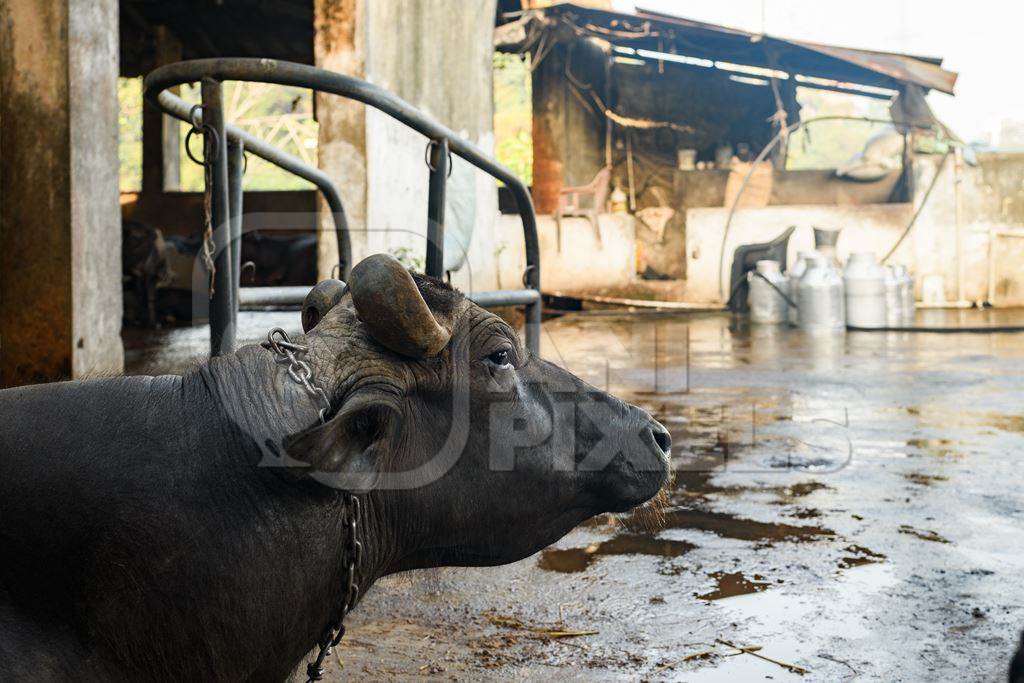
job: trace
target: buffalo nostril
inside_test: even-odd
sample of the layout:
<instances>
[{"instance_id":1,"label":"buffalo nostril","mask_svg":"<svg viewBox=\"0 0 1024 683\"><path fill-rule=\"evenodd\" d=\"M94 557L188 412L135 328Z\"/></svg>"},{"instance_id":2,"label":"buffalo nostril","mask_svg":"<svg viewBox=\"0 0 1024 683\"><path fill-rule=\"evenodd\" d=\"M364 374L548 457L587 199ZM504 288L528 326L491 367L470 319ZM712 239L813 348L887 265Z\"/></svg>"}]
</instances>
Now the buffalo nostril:
<instances>
[{"instance_id":1,"label":"buffalo nostril","mask_svg":"<svg viewBox=\"0 0 1024 683\"><path fill-rule=\"evenodd\" d=\"M660 424L653 421L650 427L655 441L664 454L668 455L670 452L672 440L668 431Z\"/></svg>"}]
</instances>

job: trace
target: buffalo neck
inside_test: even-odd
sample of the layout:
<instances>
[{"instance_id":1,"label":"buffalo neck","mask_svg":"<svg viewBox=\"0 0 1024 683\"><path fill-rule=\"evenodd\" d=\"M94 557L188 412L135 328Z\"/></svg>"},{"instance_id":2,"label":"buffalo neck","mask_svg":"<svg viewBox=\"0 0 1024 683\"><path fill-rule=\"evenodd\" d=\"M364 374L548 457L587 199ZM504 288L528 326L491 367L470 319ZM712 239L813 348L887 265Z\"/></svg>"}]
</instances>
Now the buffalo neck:
<instances>
[{"instance_id":1,"label":"buffalo neck","mask_svg":"<svg viewBox=\"0 0 1024 683\"><path fill-rule=\"evenodd\" d=\"M215 415L222 455L218 466L239 489L224 497L238 508L228 538L216 539L249 557L237 569L252 576L234 575L228 581L243 583L243 602L250 601L251 590L258 590L261 600L238 605L238 642L209 645L212 661L226 663L234 659L227 653L236 652L240 658L231 675L249 670L273 679L281 669L299 664L322 634L340 606L344 593L344 550L349 533L344 523L344 494L308 479L297 479L271 467L259 467L268 441L279 445L284 436L315 424L319 411L310 397L288 377L285 366L275 364L269 353L258 347L247 347L236 354L212 360L185 378L185 399L203 416ZM361 513L357 535L364 549L357 573L361 596L390 563L396 540L380 495L360 495ZM241 586L209 586L213 593ZM196 449L209 449L209 437L204 444L196 444ZM211 594L210 605L221 601ZM335 387L324 386L330 396Z\"/></svg>"}]
</instances>

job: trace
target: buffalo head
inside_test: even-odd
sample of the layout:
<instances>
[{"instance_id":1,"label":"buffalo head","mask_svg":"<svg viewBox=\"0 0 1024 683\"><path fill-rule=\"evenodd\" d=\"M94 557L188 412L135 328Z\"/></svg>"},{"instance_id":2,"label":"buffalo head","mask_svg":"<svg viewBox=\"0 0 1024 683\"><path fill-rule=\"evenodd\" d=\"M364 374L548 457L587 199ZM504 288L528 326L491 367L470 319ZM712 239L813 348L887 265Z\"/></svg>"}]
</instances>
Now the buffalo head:
<instances>
[{"instance_id":1,"label":"buffalo head","mask_svg":"<svg viewBox=\"0 0 1024 683\"><path fill-rule=\"evenodd\" d=\"M365 493L374 509L387 510L389 528L397 529L396 551L386 571L441 565L489 565L513 561L537 552L595 513L629 510L655 496L667 479L670 436L647 412L584 383L568 372L525 351L511 326L439 281L411 274L389 255L370 256L353 269L348 286L336 280L321 282L310 293L303 307L303 324L311 354L327 375L321 378L335 409L325 422L284 439L287 455L308 465L307 475L326 486Z\"/></svg>"}]
</instances>

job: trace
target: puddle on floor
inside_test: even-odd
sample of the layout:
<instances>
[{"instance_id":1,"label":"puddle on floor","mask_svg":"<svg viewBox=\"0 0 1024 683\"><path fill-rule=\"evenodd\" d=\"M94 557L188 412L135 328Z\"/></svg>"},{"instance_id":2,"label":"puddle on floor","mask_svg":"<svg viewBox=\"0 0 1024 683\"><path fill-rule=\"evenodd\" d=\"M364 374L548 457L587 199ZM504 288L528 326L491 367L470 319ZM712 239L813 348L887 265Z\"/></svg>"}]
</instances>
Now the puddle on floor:
<instances>
[{"instance_id":1,"label":"puddle on floor","mask_svg":"<svg viewBox=\"0 0 1024 683\"><path fill-rule=\"evenodd\" d=\"M800 519L812 519L821 517L822 515L820 510L809 508L798 507L789 512L783 514L785 516Z\"/></svg>"},{"instance_id":2,"label":"puddle on floor","mask_svg":"<svg viewBox=\"0 0 1024 683\"><path fill-rule=\"evenodd\" d=\"M925 486L931 486L933 483L938 482L947 481L948 477L940 475L931 475L919 472L911 472L903 475L905 479L914 484Z\"/></svg>"},{"instance_id":3,"label":"puddle on floor","mask_svg":"<svg viewBox=\"0 0 1024 683\"><path fill-rule=\"evenodd\" d=\"M843 549L844 555L838 562L838 568L845 569L870 564L883 562L887 559L885 555L870 550L862 546L851 544Z\"/></svg>"},{"instance_id":4,"label":"puddle on floor","mask_svg":"<svg viewBox=\"0 0 1024 683\"><path fill-rule=\"evenodd\" d=\"M942 406L934 406L919 407L913 406L904 408L907 414L917 418L924 425L938 429L953 429L958 430L988 427L1010 433L1024 433L1024 416L991 412L967 412Z\"/></svg>"},{"instance_id":5,"label":"puddle on floor","mask_svg":"<svg viewBox=\"0 0 1024 683\"><path fill-rule=\"evenodd\" d=\"M913 449L918 450L937 457L958 457L963 454L956 447L960 445L960 442L954 440L942 438L914 438L906 441L906 447Z\"/></svg>"},{"instance_id":6,"label":"puddle on floor","mask_svg":"<svg viewBox=\"0 0 1024 683\"><path fill-rule=\"evenodd\" d=\"M910 535L918 538L922 540L939 543L946 544L950 543L950 541L936 532L931 530L923 530L917 529L909 525L900 525L898 529L899 533Z\"/></svg>"},{"instance_id":7,"label":"puddle on floor","mask_svg":"<svg viewBox=\"0 0 1024 683\"><path fill-rule=\"evenodd\" d=\"M869 625L848 616L864 610L896 582L889 564L875 564L851 570L829 586L828 601L845 607L841 610L821 609L821 596L811 597L800 584L759 591L712 603L720 614L706 640L712 643L718 638L736 642L742 632L745 644L756 644L763 647L757 652L778 661L798 665L810 671L802 676L777 664L748 655L728 656L686 661L673 669L672 680L717 683L724 681L790 681L851 680L849 668L837 662L835 657L843 658L844 654L823 648L822 644L832 638L854 640L867 636ZM818 641L809 637L810 630L817 634Z\"/></svg>"},{"instance_id":8,"label":"puddle on floor","mask_svg":"<svg viewBox=\"0 0 1024 683\"><path fill-rule=\"evenodd\" d=\"M538 564L540 568L551 571L571 573L584 571L602 556L619 555L640 555L673 558L678 557L696 548L694 544L682 541L655 538L638 534L617 535L607 541L591 544L583 548L556 549L552 548L542 551Z\"/></svg>"},{"instance_id":9,"label":"puddle on floor","mask_svg":"<svg viewBox=\"0 0 1024 683\"><path fill-rule=\"evenodd\" d=\"M708 576L716 581L716 588L708 593L694 595L699 599L711 601L764 591L773 584L764 580L763 576L755 574L749 579L741 572L724 572L720 571L711 573Z\"/></svg>"},{"instance_id":10,"label":"puddle on floor","mask_svg":"<svg viewBox=\"0 0 1024 683\"><path fill-rule=\"evenodd\" d=\"M664 527L674 529L692 529L709 532L723 537L749 541L778 541L805 542L835 535L832 530L818 526L802 526L780 523L764 522L743 518L726 513L684 508L663 510Z\"/></svg>"}]
</instances>

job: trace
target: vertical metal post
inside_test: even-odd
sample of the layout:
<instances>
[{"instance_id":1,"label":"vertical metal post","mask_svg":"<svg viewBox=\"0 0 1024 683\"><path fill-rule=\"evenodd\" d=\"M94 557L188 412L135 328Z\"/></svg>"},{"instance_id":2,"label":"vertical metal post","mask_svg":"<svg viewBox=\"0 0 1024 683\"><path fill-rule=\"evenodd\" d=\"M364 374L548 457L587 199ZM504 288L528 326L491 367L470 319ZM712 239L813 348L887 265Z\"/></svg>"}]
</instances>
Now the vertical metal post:
<instances>
[{"instance_id":1,"label":"vertical metal post","mask_svg":"<svg viewBox=\"0 0 1024 683\"><path fill-rule=\"evenodd\" d=\"M235 346L235 328L232 322L233 303L232 298L232 265L230 245L230 214L227 141L224 116L222 84L217 79L203 78L201 84L204 128L208 129L205 138L211 146L204 150L205 159L211 166L209 177L211 186L206 189L211 195L211 221L213 233L215 271L213 281L214 290L210 305L211 357L233 353Z\"/></svg>"},{"instance_id":2,"label":"vertical metal post","mask_svg":"<svg viewBox=\"0 0 1024 683\"><path fill-rule=\"evenodd\" d=\"M958 146L954 151L954 208L955 230L955 246L957 289L957 304L962 305L965 300L964 281L964 263L962 229L963 220L962 205L962 189L963 152Z\"/></svg>"},{"instance_id":3,"label":"vertical metal post","mask_svg":"<svg viewBox=\"0 0 1024 683\"><path fill-rule=\"evenodd\" d=\"M526 268L523 275L522 283L525 288L534 289L540 294L541 288L540 251L535 212L530 193L522 183L508 185L512 193L523 224L526 262ZM540 337L542 317L542 302L539 296L537 301L527 304L524 308L526 345L532 354L540 354Z\"/></svg>"},{"instance_id":4,"label":"vertical metal post","mask_svg":"<svg viewBox=\"0 0 1024 683\"><path fill-rule=\"evenodd\" d=\"M228 140L228 183L230 226L230 252L232 283L232 311L231 320L233 328L237 330L241 265L241 251L243 199L244 146L242 142L234 140Z\"/></svg>"},{"instance_id":5,"label":"vertical metal post","mask_svg":"<svg viewBox=\"0 0 1024 683\"><path fill-rule=\"evenodd\" d=\"M450 162L448 142L445 137L429 142L428 151L428 163L430 170L428 193L428 224L425 269L427 275L438 278L444 276L444 232L446 183L450 167Z\"/></svg>"}]
</instances>

